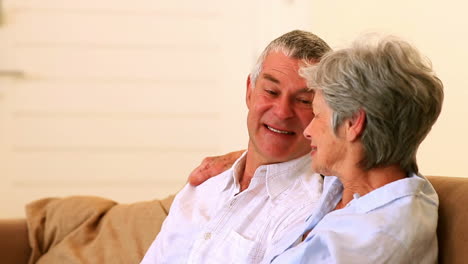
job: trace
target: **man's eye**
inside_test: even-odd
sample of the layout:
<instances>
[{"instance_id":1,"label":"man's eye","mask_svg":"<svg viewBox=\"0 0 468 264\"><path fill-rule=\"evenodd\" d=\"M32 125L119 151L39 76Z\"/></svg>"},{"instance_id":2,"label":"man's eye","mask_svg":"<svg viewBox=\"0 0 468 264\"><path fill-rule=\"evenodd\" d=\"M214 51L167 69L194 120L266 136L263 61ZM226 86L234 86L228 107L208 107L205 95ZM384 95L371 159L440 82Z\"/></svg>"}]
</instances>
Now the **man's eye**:
<instances>
[{"instance_id":1,"label":"man's eye","mask_svg":"<svg viewBox=\"0 0 468 264\"><path fill-rule=\"evenodd\" d=\"M310 100L302 99L299 98L296 100L302 104L307 105L312 105L312 101Z\"/></svg>"},{"instance_id":2,"label":"man's eye","mask_svg":"<svg viewBox=\"0 0 468 264\"><path fill-rule=\"evenodd\" d=\"M275 91L267 89L265 89L266 92L271 95L276 95L279 94Z\"/></svg>"}]
</instances>

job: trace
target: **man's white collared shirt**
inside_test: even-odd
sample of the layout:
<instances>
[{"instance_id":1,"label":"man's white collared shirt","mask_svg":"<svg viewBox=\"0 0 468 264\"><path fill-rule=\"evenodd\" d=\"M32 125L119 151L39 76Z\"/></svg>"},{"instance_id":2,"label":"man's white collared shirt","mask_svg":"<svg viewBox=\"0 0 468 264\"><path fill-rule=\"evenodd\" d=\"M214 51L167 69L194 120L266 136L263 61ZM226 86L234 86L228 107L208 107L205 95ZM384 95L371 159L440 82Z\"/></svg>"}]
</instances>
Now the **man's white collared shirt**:
<instances>
[{"instance_id":1,"label":"man's white collared shirt","mask_svg":"<svg viewBox=\"0 0 468 264\"><path fill-rule=\"evenodd\" d=\"M246 153L234 163L232 168L209 180L197 187L186 185L177 195L159 234L147 252L141 263L217 263L259 263L275 242L291 230L304 222L308 216L312 214L318 205L318 201L322 192L323 179L320 175L312 172L310 154L288 162L260 166L256 171L247 189L239 193L240 189L238 179L244 167Z\"/></svg>"}]
</instances>

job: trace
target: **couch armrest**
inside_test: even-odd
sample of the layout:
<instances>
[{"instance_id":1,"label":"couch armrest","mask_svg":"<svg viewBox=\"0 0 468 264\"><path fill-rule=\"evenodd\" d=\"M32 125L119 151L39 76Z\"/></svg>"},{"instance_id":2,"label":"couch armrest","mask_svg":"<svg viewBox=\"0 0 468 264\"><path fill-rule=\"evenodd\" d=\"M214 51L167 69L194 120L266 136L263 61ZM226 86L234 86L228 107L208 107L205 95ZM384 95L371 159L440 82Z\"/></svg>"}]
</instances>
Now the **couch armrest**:
<instances>
[{"instance_id":1,"label":"couch armrest","mask_svg":"<svg viewBox=\"0 0 468 264\"><path fill-rule=\"evenodd\" d=\"M16 264L27 263L31 253L31 249L29 245L27 224L25 219L6 219L4 220L0 220L0 259L2 263L7 264L12 263Z\"/></svg>"}]
</instances>

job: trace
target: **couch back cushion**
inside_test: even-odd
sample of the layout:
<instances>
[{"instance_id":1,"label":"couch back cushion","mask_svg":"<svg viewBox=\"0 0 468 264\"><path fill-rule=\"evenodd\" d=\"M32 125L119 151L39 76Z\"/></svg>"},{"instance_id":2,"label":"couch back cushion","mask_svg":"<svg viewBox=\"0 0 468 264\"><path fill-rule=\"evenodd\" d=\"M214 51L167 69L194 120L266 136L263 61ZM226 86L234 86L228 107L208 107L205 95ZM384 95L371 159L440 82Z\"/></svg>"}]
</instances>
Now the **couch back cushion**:
<instances>
[{"instance_id":1,"label":"couch back cushion","mask_svg":"<svg viewBox=\"0 0 468 264\"><path fill-rule=\"evenodd\" d=\"M429 176L428 178L438 193L440 202L439 209L439 217L437 235L438 233L439 251L439 263L444 264L449 264L467 263L468 259L468 178L462 178L435 176Z\"/></svg>"}]
</instances>

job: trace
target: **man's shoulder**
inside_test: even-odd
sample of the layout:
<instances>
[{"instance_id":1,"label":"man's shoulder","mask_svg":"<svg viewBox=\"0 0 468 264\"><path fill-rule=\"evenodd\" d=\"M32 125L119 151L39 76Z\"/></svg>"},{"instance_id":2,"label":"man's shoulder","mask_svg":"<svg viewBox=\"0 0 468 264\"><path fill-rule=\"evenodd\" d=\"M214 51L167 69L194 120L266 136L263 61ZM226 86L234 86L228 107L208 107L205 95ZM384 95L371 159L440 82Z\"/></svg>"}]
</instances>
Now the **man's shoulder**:
<instances>
[{"instance_id":1,"label":"man's shoulder","mask_svg":"<svg viewBox=\"0 0 468 264\"><path fill-rule=\"evenodd\" d=\"M322 184L323 186L324 178L321 174L315 172L311 169L309 169L304 171L299 175L298 180L300 180L302 184L306 185L311 185Z\"/></svg>"},{"instance_id":2,"label":"man's shoulder","mask_svg":"<svg viewBox=\"0 0 468 264\"><path fill-rule=\"evenodd\" d=\"M323 188L324 180L323 176L310 170L307 170L300 174L298 178L297 177L298 187L300 188L307 192L311 197L318 199L321 195L323 191Z\"/></svg>"},{"instance_id":3,"label":"man's shoulder","mask_svg":"<svg viewBox=\"0 0 468 264\"><path fill-rule=\"evenodd\" d=\"M189 200L194 201L199 199L204 200L211 198L216 195L221 193L226 187L229 187L229 184L232 184L232 169L223 172L207 180L198 186L194 186L187 183L182 190L178 192L175 198L175 202L179 202L183 200Z\"/></svg>"}]
</instances>

